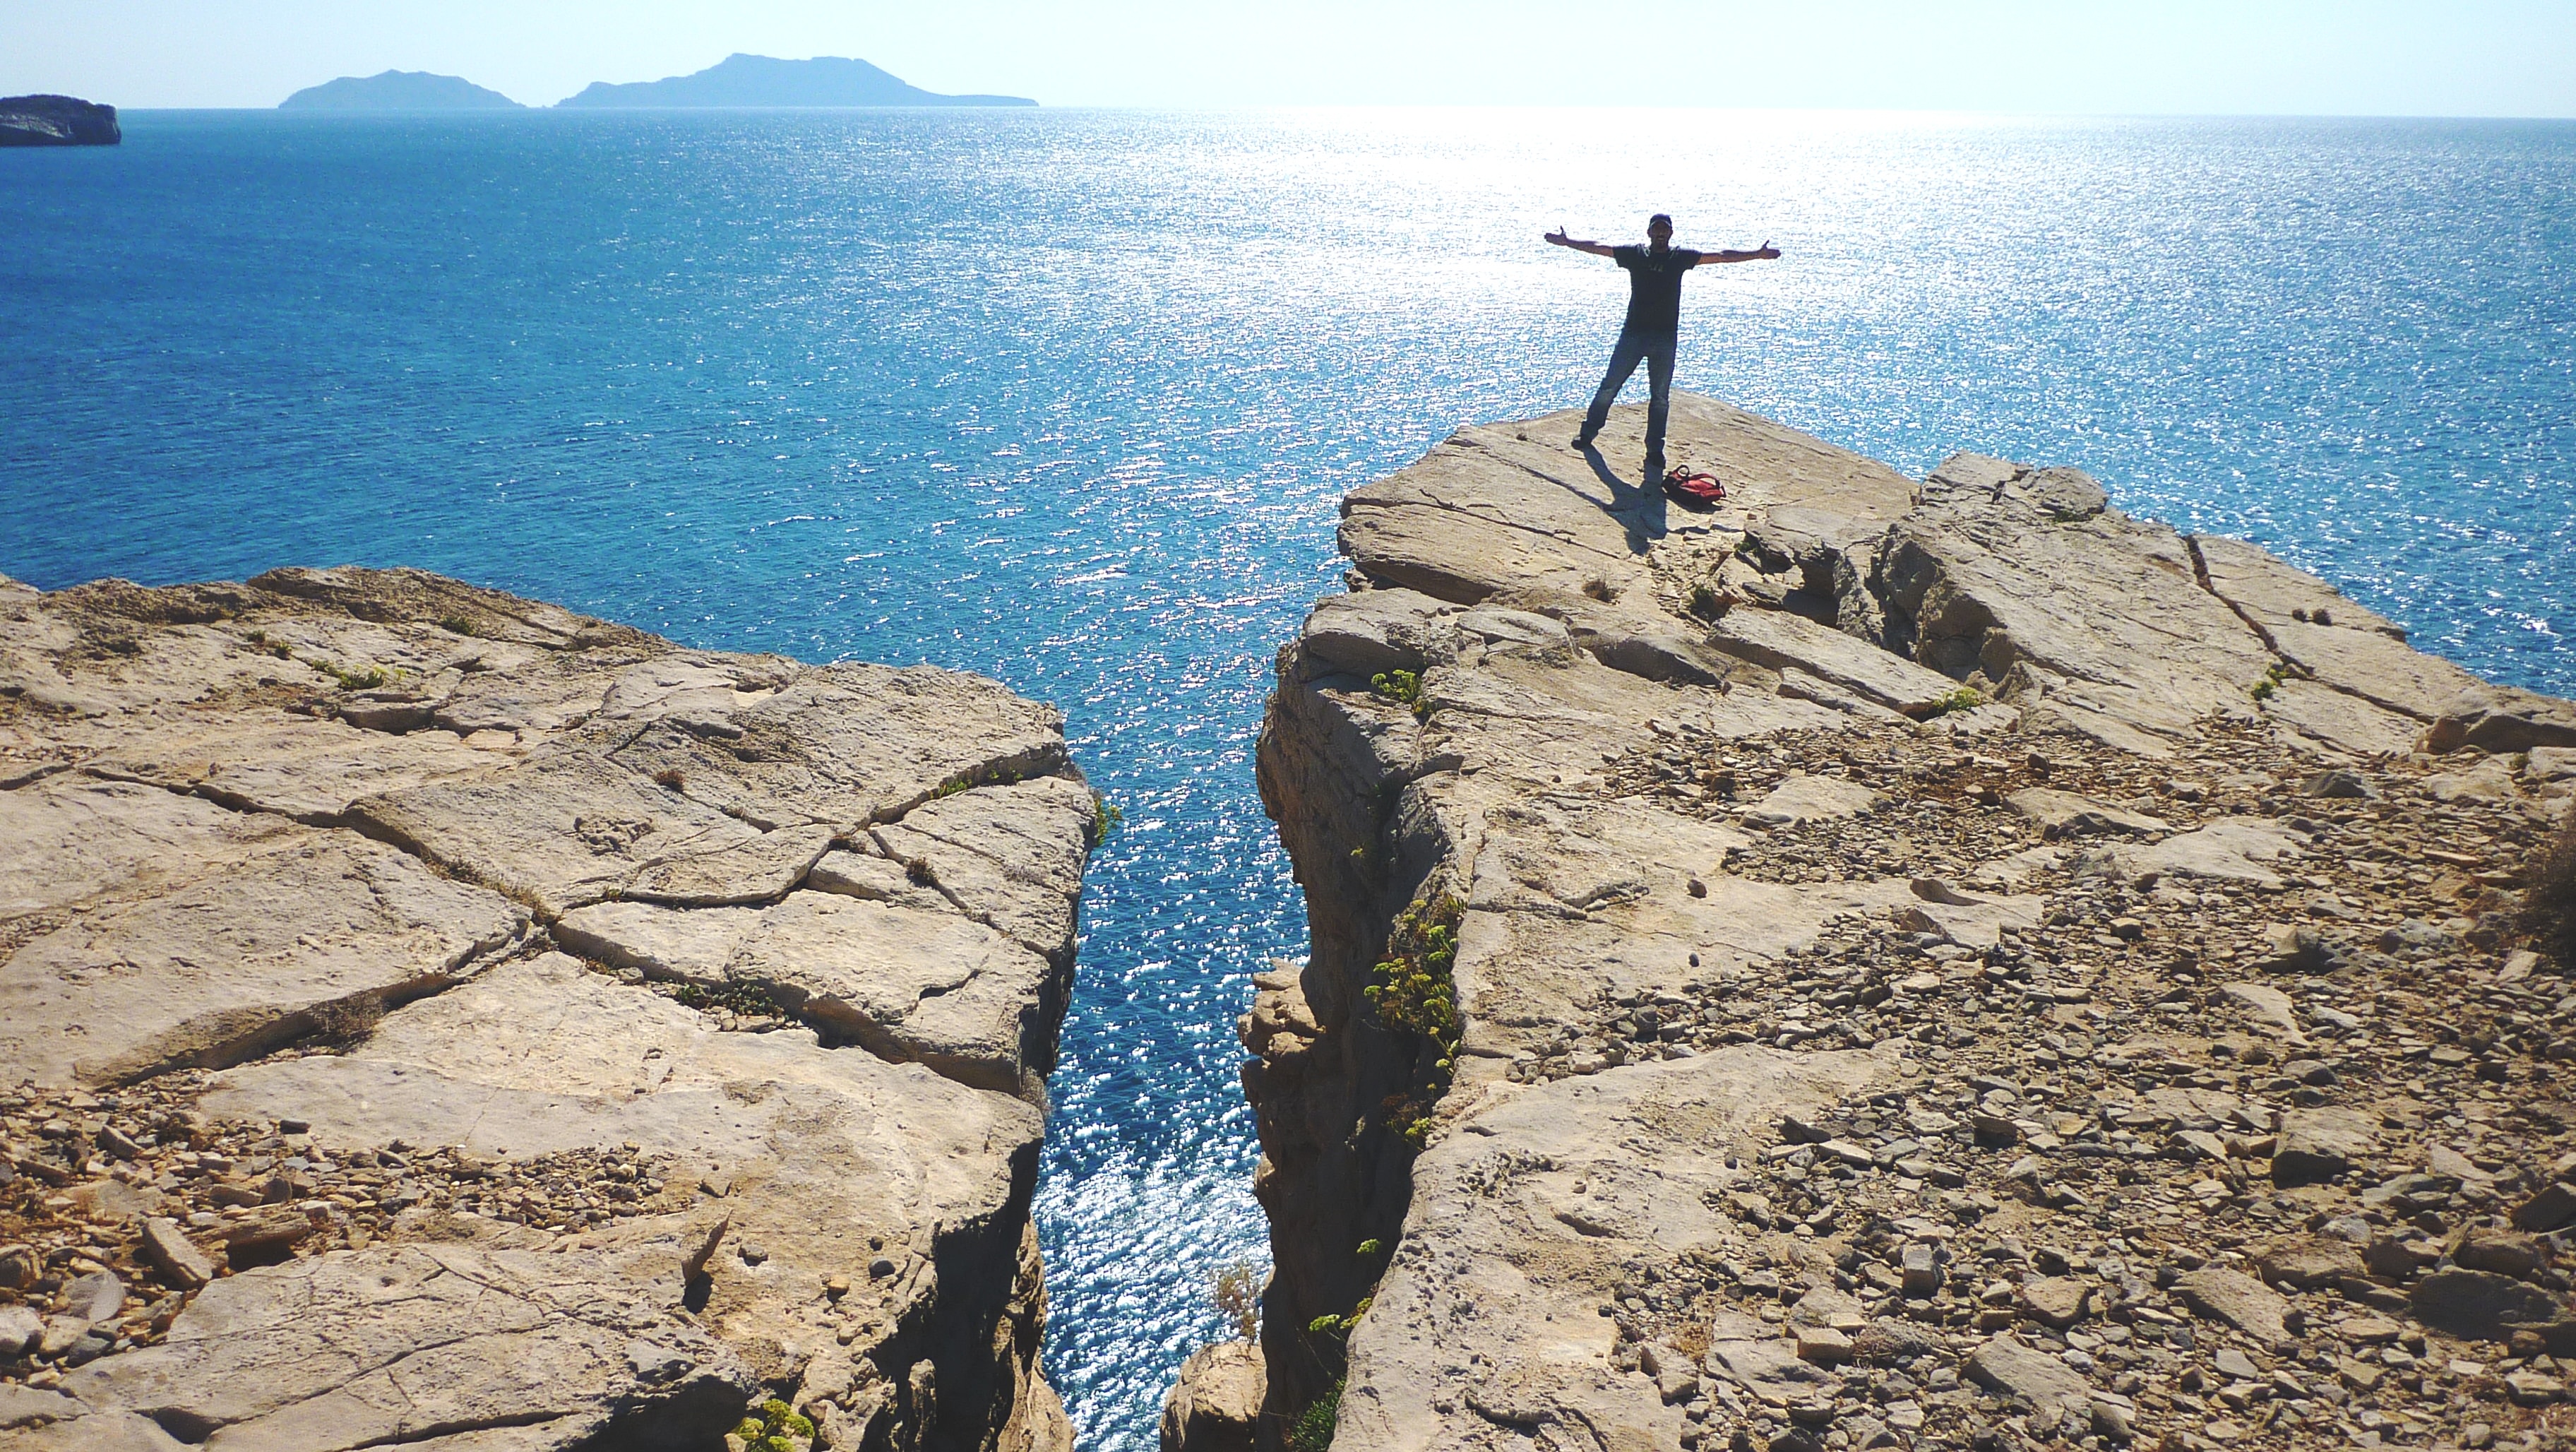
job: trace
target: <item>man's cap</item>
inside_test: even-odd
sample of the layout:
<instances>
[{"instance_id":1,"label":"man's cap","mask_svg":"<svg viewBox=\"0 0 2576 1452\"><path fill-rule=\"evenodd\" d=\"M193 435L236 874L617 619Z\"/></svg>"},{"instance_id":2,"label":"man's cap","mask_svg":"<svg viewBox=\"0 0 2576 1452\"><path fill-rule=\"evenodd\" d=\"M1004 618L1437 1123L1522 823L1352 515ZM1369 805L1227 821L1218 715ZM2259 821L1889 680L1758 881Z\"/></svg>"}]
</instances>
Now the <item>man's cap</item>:
<instances>
[{"instance_id":1,"label":"man's cap","mask_svg":"<svg viewBox=\"0 0 2576 1452\"><path fill-rule=\"evenodd\" d=\"M1650 228L1658 224L1668 227L1672 226L1672 219L1668 214L1658 213L1651 215L1648 224Z\"/></svg>"}]
</instances>

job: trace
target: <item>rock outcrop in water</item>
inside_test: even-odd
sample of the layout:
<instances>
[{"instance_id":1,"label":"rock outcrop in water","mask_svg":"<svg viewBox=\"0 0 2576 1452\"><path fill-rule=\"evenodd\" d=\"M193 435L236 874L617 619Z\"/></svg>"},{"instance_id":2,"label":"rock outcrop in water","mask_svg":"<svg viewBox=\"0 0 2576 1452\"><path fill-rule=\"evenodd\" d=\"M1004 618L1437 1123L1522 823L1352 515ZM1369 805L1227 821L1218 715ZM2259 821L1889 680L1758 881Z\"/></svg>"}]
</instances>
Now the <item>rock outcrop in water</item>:
<instances>
[{"instance_id":1,"label":"rock outcrop in water","mask_svg":"<svg viewBox=\"0 0 2576 1452\"><path fill-rule=\"evenodd\" d=\"M115 107L50 93L0 98L0 147L115 145L122 143Z\"/></svg>"},{"instance_id":2,"label":"rock outcrop in water","mask_svg":"<svg viewBox=\"0 0 2576 1452\"><path fill-rule=\"evenodd\" d=\"M369 77L344 77L296 91L280 103L279 109L339 112L389 112L523 109L519 102L461 77L390 69Z\"/></svg>"},{"instance_id":3,"label":"rock outcrop in water","mask_svg":"<svg viewBox=\"0 0 2576 1452\"><path fill-rule=\"evenodd\" d=\"M708 652L420 572L345 569L151 590L109 580L45 595L0 581L0 1374L0 1444L14 1448L713 1447L756 1397L782 1397L830 1448L1064 1449L1070 1428L1035 1366L1044 1302L1029 1210L1094 799L1068 762L1058 713L965 674Z\"/></svg>"},{"instance_id":4,"label":"rock outcrop in water","mask_svg":"<svg viewBox=\"0 0 2576 1452\"><path fill-rule=\"evenodd\" d=\"M2517 950L2524 863L2576 792L2576 706L2487 683L2409 648L2396 627L2259 549L2128 518L2083 474L1959 454L1922 482L1752 415L1686 397L1673 410L1672 455L1725 481L1725 506L1693 515L1636 486L1638 416L1621 411L1602 468L1567 450L1575 415L1468 429L1343 505L1351 593L1321 601L1283 653L1259 751L1260 785L1308 896L1312 959L1263 976L1242 1027L1275 1265L1264 1308L1262 1445L1344 1449L2015 1446L2060 1435L2173 1447L2492 1440L2547 1421L2576 1342L2557 1230L2576 1223L2573 966ZM1169 1444L1222 1445L1203 1410L1228 1399L1183 1385Z\"/></svg>"},{"instance_id":5,"label":"rock outcrop in water","mask_svg":"<svg viewBox=\"0 0 2576 1452\"><path fill-rule=\"evenodd\" d=\"M1036 106L1029 98L992 95L945 95L919 89L861 59L826 57L796 60L738 54L700 72L647 82L619 83L597 82L557 105L572 108L825 108L899 106Z\"/></svg>"}]
</instances>

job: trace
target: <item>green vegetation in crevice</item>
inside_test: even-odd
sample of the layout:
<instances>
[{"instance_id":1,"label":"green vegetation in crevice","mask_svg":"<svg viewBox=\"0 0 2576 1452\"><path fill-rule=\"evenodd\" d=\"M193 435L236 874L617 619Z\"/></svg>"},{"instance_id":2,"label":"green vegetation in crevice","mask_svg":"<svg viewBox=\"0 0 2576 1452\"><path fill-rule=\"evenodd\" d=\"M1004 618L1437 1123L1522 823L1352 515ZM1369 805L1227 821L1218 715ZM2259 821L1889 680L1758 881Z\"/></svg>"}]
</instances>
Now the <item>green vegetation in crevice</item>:
<instances>
[{"instance_id":1,"label":"green vegetation in crevice","mask_svg":"<svg viewBox=\"0 0 2576 1452\"><path fill-rule=\"evenodd\" d=\"M1431 712L1430 705L1424 700L1421 679L1416 672L1399 669L1376 674L1371 679L1372 692L1384 699L1406 706L1418 720L1427 720Z\"/></svg>"},{"instance_id":2,"label":"green vegetation in crevice","mask_svg":"<svg viewBox=\"0 0 2576 1452\"><path fill-rule=\"evenodd\" d=\"M1364 1296L1357 1302L1352 1311L1345 1315L1326 1314L1310 1321L1306 1329L1310 1335L1345 1337L1356 1328L1373 1303L1373 1296Z\"/></svg>"},{"instance_id":3,"label":"green vegetation in crevice","mask_svg":"<svg viewBox=\"0 0 2576 1452\"><path fill-rule=\"evenodd\" d=\"M2285 662L2276 661L2267 668L2264 678L2251 688L2251 697L2258 702L2264 701L2274 694L2281 683L2290 678L2290 670Z\"/></svg>"},{"instance_id":4,"label":"green vegetation in crevice","mask_svg":"<svg viewBox=\"0 0 2576 1452\"><path fill-rule=\"evenodd\" d=\"M1328 1390L1296 1415L1289 1424L1285 1441L1288 1452L1328 1452L1338 1423L1338 1405L1346 1383L1337 1379Z\"/></svg>"},{"instance_id":5,"label":"green vegetation in crevice","mask_svg":"<svg viewBox=\"0 0 2576 1452\"><path fill-rule=\"evenodd\" d=\"M1374 967L1376 981L1362 989L1380 1022L1389 1029L1425 1041L1435 1049L1424 1072L1404 1091L1389 1096L1381 1105L1387 1125L1418 1151L1427 1134L1431 1109L1449 1085L1461 1033L1453 974L1463 901L1444 890L1417 900L1399 916L1390 934L1386 957Z\"/></svg>"},{"instance_id":6,"label":"green vegetation in crevice","mask_svg":"<svg viewBox=\"0 0 2576 1452\"><path fill-rule=\"evenodd\" d=\"M815 1424L780 1399L773 1397L758 1404L733 1430L727 1442L738 1444L748 1452L808 1452L815 1434Z\"/></svg>"},{"instance_id":7,"label":"green vegetation in crevice","mask_svg":"<svg viewBox=\"0 0 2576 1452\"><path fill-rule=\"evenodd\" d=\"M334 679L341 689L349 691L380 689L400 679L403 673L398 669L372 665L355 669L345 668L322 658L304 658L304 664Z\"/></svg>"},{"instance_id":8,"label":"green vegetation in crevice","mask_svg":"<svg viewBox=\"0 0 2576 1452\"><path fill-rule=\"evenodd\" d=\"M773 1019L792 1024L801 1020L797 1011L767 988L757 984L733 982L708 984L685 980L675 981L651 981L647 986L681 1005L703 1012L725 1011L746 1019Z\"/></svg>"},{"instance_id":9,"label":"green vegetation in crevice","mask_svg":"<svg viewBox=\"0 0 2576 1452\"><path fill-rule=\"evenodd\" d=\"M1926 719L1934 718L1955 712L1972 710L1987 704L1984 695L1975 688L1965 685L1937 699Z\"/></svg>"},{"instance_id":10,"label":"green vegetation in crevice","mask_svg":"<svg viewBox=\"0 0 2576 1452\"><path fill-rule=\"evenodd\" d=\"M979 787L1018 784L1022 779L1021 774L1002 768L974 768L962 774L943 781L933 789L925 800L936 801Z\"/></svg>"}]
</instances>

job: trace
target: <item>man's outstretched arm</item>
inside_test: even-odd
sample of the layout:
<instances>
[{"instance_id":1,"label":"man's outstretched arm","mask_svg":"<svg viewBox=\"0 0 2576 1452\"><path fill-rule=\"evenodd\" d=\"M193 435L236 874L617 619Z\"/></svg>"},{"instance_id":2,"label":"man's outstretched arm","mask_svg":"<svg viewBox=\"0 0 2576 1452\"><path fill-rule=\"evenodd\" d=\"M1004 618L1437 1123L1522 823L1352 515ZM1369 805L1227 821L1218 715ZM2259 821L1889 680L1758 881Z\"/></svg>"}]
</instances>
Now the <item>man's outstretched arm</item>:
<instances>
[{"instance_id":1,"label":"man's outstretched arm","mask_svg":"<svg viewBox=\"0 0 2576 1452\"><path fill-rule=\"evenodd\" d=\"M1545 235L1543 240L1553 245L1565 247L1602 257L1613 257L1616 249L1601 242L1573 239L1561 227L1558 231Z\"/></svg>"},{"instance_id":2,"label":"man's outstretched arm","mask_svg":"<svg viewBox=\"0 0 2576 1452\"><path fill-rule=\"evenodd\" d=\"M1782 254L1767 241L1758 248L1751 250L1729 250L1700 253L1693 266L1702 265L1776 259Z\"/></svg>"}]
</instances>

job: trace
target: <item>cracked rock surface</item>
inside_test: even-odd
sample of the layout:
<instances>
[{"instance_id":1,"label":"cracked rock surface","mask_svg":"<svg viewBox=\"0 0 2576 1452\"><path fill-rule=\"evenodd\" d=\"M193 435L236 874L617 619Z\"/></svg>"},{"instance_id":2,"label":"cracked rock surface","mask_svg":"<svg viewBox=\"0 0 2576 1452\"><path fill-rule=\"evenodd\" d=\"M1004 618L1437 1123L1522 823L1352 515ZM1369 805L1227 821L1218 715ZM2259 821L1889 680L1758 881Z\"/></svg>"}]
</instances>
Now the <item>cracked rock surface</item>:
<instances>
[{"instance_id":1,"label":"cracked rock surface","mask_svg":"<svg viewBox=\"0 0 2576 1452\"><path fill-rule=\"evenodd\" d=\"M1094 801L1065 756L1059 715L970 675L707 652L420 572L335 569L152 590L110 580L47 594L0 582L0 1447L711 1447L762 1397L789 1401L828 1448L1061 1449L1071 1430L1035 1365L1044 1304L1029 1208Z\"/></svg>"},{"instance_id":2,"label":"cracked rock surface","mask_svg":"<svg viewBox=\"0 0 2576 1452\"><path fill-rule=\"evenodd\" d=\"M1599 464L1568 449L1575 414L1467 429L1344 506L1351 594L1322 601L1281 657L1259 756L1262 789L1308 898L1312 956L1262 975L1242 1029L1274 1260L1261 1329L1264 1403L1245 1435L1270 1448L1333 1423L1340 1449L2481 1446L2558 1438L2576 1323L2560 1236L2576 1223L2576 984L2520 939L2527 867L2576 799L2576 706L2489 684L2407 647L2397 628L2257 548L2128 517L2083 473L1958 454L1921 482L1739 410L1683 395L1672 409L1671 457L1726 482L1722 507L1690 513L1634 486L1642 410L1615 412ZM1219 1399L1185 1383L1174 1399L1202 1420Z\"/></svg>"}]
</instances>

